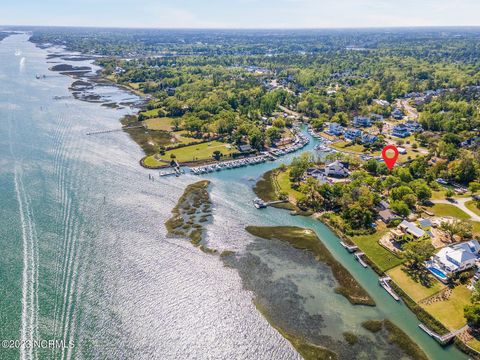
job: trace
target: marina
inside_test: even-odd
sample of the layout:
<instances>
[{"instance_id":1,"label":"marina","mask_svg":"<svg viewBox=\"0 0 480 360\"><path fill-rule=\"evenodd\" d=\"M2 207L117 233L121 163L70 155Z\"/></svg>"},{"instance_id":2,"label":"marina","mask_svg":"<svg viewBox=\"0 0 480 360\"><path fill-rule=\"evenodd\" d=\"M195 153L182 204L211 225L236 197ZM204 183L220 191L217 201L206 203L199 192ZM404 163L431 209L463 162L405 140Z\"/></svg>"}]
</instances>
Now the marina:
<instances>
[{"instance_id":1,"label":"marina","mask_svg":"<svg viewBox=\"0 0 480 360\"><path fill-rule=\"evenodd\" d=\"M200 175L217 171L239 168L244 166L261 164L267 161L273 161L280 157L297 151L305 147L311 140L304 134L298 130L295 140L292 144L280 149L269 149L269 151L261 152L260 155L233 160L219 162L214 164L210 164L194 167L190 167L190 172L194 175Z\"/></svg>"}]
</instances>

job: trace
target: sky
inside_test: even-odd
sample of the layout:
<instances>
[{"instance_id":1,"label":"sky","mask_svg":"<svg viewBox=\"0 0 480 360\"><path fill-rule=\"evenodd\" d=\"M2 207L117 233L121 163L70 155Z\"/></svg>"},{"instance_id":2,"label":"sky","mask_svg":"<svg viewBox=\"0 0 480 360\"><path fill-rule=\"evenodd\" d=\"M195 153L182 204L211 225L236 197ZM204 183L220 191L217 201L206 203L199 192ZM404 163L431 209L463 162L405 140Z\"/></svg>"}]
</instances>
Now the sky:
<instances>
[{"instance_id":1,"label":"sky","mask_svg":"<svg viewBox=\"0 0 480 360\"><path fill-rule=\"evenodd\" d=\"M371 27L423 26L480 26L480 0L196 0L34 0L0 0L0 25L41 25L164 28L342 28Z\"/></svg>"}]
</instances>

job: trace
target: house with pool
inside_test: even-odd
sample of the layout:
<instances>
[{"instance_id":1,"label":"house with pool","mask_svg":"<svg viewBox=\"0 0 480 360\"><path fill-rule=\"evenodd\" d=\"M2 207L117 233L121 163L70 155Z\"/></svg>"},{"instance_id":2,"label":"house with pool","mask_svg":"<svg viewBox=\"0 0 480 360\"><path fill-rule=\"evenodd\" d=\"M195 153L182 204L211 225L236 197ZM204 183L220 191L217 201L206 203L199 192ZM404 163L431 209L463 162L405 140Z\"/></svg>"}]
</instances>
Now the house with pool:
<instances>
[{"instance_id":1,"label":"house with pool","mask_svg":"<svg viewBox=\"0 0 480 360\"><path fill-rule=\"evenodd\" d=\"M442 282L447 283L449 276L475 267L480 257L480 243L476 240L470 240L472 241L465 242L442 248L439 252L433 256L430 260L425 263L427 269Z\"/></svg>"}]
</instances>

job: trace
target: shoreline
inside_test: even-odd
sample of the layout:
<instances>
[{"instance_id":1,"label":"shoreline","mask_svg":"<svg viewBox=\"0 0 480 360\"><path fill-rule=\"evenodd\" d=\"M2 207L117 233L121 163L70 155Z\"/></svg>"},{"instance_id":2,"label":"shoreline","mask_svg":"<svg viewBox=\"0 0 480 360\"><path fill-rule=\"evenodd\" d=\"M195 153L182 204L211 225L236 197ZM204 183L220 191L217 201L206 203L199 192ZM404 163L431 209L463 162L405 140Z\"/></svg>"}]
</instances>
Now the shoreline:
<instances>
[{"instance_id":1,"label":"shoreline","mask_svg":"<svg viewBox=\"0 0 480 360\"><path fill-rule=\"evenodd\" d=\"M445 334L450 332L447 328L431 315L422 308L403 291L394 281L390 282L392 288L400 297L403 302L407 307L415 316L420 323L424 323L427 327L440 334ZM316 217L312 215L297 214L299 215L306 216L320 222L325 226L342 241L350 245L356 245L353 240L339 229L333 226L325 219L320 216ZM480 358L479 354L462 342L456 337L451 345L454 346L459 350L466 354L475 358ZM276 169L272 169L264 174L258 181L253 190L258 197L265 196L265 193L258 192L257 184L261 182L273 182L273 176L268 176L274 174ZM372 269L375 273L381 277L386 275L386 272L382 271L367 255L363 255L366 262ZM265 191L265 188L269 188L275 190L275 187L272 183L271 187L267 185L261 190ZM267 194L267 198L271 196L271 194ZM295 205L290 202L286 204ZM447 344L440 346L449 346ZM266 174L268 178L264 178Z\"/></svg>"},{"instance_id":2,"label":"shoreline","mask_svg":"<svg viewBox=\"0 0 480 360\"><path fill-rule=\"evenodd\" d=\"M244 229L251 235L265 239L286 242L296 249L305 250L313 254L316 260L325 264L330 267L333 275L338 282L338 286L334 291L343 296L353 305L357 305L376 306L375 302L366 291L353 277L348 270L335 259L331 253L321 241L313 230L290 226L274 226L270 227L252 226L248 226Z\"/></svg>"},{"instance_id":3,"label":"shoreline","mask_svg":"<svg viewBox=\"0 0 480 360\"><path fill-rule=\"evenodd\" d=\"M138 96L133 90L128 88L128 86L121 85L109 80L109 79L100 76L98 77L99 81L103 80L107 81L112 85L117 87L123 90L131 92ZM337 229L336 228L334 232L338 237L342 239L344 237L341 232L337 231ZM335 229L325 222L321 221L328 227L332 230ZM75 78L75 74L64 74L66 75ZM413 310L411 311L416 315L417 315ZM128 133L125 129L121 129L127 132ZM147 168L149 168L143 165L141 165ZM368 263L371 263L370 259ZM377 270L373 269L377 272L378 268ZM140 161L143 160L142 158ZM88 100L83 100L86 101Z\"/></svg>"}]
</instances>

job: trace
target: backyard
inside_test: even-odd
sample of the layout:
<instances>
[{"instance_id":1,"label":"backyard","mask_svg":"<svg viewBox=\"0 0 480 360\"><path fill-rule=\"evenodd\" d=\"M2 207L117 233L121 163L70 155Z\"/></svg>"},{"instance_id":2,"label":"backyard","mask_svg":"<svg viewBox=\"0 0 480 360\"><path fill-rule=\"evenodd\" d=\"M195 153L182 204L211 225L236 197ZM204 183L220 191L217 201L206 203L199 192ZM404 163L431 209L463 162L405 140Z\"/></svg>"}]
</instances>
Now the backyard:
<instances>
[{"instance_id":1,"label":"backyard","mask_svg":"<svg viewBox=\"0 0 480 360\"><path fill-rule=\"evenodd\" d=\"M423 285L420 281L416 281L406 273L403 264L388 271L387 273L397 285L415 301L417 302L421 300L429 297L437 293L446 287L438 281L431 275L427 275L427 279L429 286Z\"/></svg>"},{"instance_id":2,"label":"backyard","mask_svg":"<svg viewBox=\"0 0 480 360\"><path fill-rule=\"evenodd\" d=\"M459 285L454 288L448 300L439 301L435 301L428 304L420 305L437 320L438 320L451 331L462 328L466 323L464 316L464 307L470 303L471 291L467 289L467 285Z\"/></svg>"},{"instance_id":3,"label":"backyard","mask_svg":"<svg viewBox=\"0 0 480 360\"><path fill-rule=\"evenodd\" d=\"M211 141L209 142L201 143L170 150L166 151L164 155L160 155L148 156L144 161L147 166L161 166L170 161L173 154L176 160L180 162L202 161L203 160L212 159L215 151L220 151L223 155L223 157L228 156L228 157L237 152L236 148L229 144L217 141ZM163 161L158 160L159 156Z\"/></svg>"},{"instance_id":4,"label":"backyard","mask_svg":"<svg viewBox=\"0 0 480 360\"><path fill-rule=\"evenodd\" d=\"M382 223L379 223L377 230L374 234L354 236L351 237L352 240L380 270L385 271L401 264L402 264L403 260L398 257L388 250L379 244L379 239L389 231L387 227Z\"/></svg>"}]
</instances>

